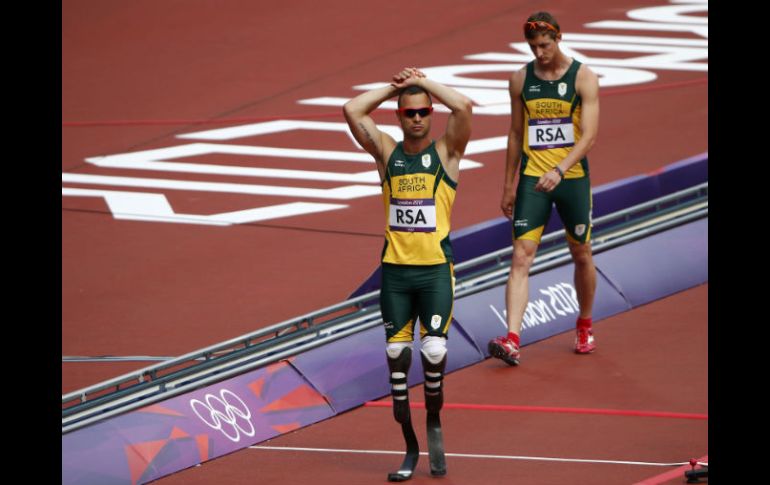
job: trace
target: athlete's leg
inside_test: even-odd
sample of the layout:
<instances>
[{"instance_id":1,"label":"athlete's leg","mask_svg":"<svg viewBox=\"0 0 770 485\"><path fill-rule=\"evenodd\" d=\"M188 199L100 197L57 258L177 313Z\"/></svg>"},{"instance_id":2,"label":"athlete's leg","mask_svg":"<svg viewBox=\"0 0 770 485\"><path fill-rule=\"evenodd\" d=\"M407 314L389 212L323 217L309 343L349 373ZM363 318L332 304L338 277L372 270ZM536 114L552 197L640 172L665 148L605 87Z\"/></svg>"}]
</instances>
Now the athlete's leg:
<instances>
[{"instance_id":1,"label":"athlete's leg","mask_svg":"<svg viewBox=\"0 0 770 485\"><path fill-rule=\"evenodd\" d=\"M383 276L380 297L380 305L387 338L386 353L390 379L394 418L401 425L406 447L405 457L398 471L388 474L388 481L404 481L411 478L419 457L419 448L412 424L409 405L407 380L412 358L411 348L416 316L415 311L414 298L409 289L407 278L403 278L402 270L383 263L382 272Z\"/></svg>"},{"instance_id":2,"label":"athlete's leg","mask_svg":"<svg viewBox=\"0 0 770 485\"><path fill-rule=\"evenodd\" d=\"M382 281L379 299L380 307L388 341L411 341L408 334L398 335L403 330L408 333L412 332L411 328L407 330L405 326L416 313L416 300L414 291L408 277L405 273L406 269L396 265L382 264Z\"/></svg>"},{"instance_id":3,"label":"athlete's leg","mask_svg":"<svg viewBox=\"0 0 770 485\"><path fill-rule=\"evenodd\" d=\"M386 351L388 364L390 375L391 393L393 401L393 407L394 417L397 422L403 424L410 420L410 413L407 380L412 358L412 352L411 343L401 342L388 343Z\"/></svg>"},{"instance_id":4,"label":"athlete's leg","mask_svg":"<svg viewBox=\"0 0 770 485\"><path fill-rule=\"evenodd\" d=\"M537 251L538 243L534 241L526 239L520 239L513 241L514 248L511 265L511 270L507 281L506 290L506 305L508 330L520 336L523 317L528 303L529 291L528 280L529 282L529 272Z\"/></svg>"},{"instance_id":5,"label":"athlete's leg","mask_svg":"<svg viewBox=\"0 0 770 485\"><path fill-rule=\"evenodd\" d=\"M590 245L592 225L591 218L592 198L589 177L585 177L577 179L566 179L554 190L556 206L564 224L570 251L575 266L574 273L574 281L579 307L579 314L576 325L575 351L580 354L592 353L596 347L593 334L592 323L592 312L596 286L596 271L592 255L592 249Z\"/></svg>"},{"instance_id":6,"label":"athlete's leg","mask_svg":"<svg viewBox=\"0 0 770 485\"><path fill-rule=\"evenodd\" d=\"M443 476L447 471L444 448L443 435L440 418L440 411L443 406L443 379L447 361L446 338L427 335L422 340L421 358L425 376L424 390L426 411L426 426L431 474L435 476Z\"/></svg>"},{"instance_id":7,"label":"athlete's leg","mask_svg":"<svg viewBox=\"0 0 770 485\"><path fill-rule=\"evenodd\" d=\"M549 194L533 190L538 178L529 176L521 176L517 190L513 221L513 252L510 271L505 292L507 335L495 338L488 343L488 352L494 357L499 358L510 365L518 365L520 356L519 348L523 317L529 300L529 271L536 254L542 233L550 217L552 202Z\"/></svg>"},{"instance_id":8,"label":"athlete's leg","mask_svg":"<svg viewBox=\"0 0 770 485\"><path fill-rule=\"evenodd\" d=\"M406 448L404 460L397 471L388 474L388 480L396 482L405 481L410 479L416 467L419 457L419 447L412 423L409 404L407 379L412 357L411 343L401 342L388 343L387 348L388 365L390 373L391 393L393 401L393 414L395 419L401 426Z\"/></svg>"},{"instance_id":9,"label":"athlete's leg","mask_svg":"<svg viewBox=\"0 0 770 485\"><path fill-rule=\"evenodd\" d=\"M529 271L535 256L538 244L532 240L520 239L514 241L514 249L509 276L507 281L505 297L506 305L506 321L508 329L507 335L492 339L488 344L488 351L491 356L498 358L510 365L518 365L520 357L520 338L523 317L528 303L529 289Z\"/></svg>"},{"instance_id":10,"label":"athlete's leg","mask_svg":"<svg viewBox=\"0 0 770 485\"><path fill-rule=\"evenodd\" d=\"M427 411L440 411L443 400L442 387L442 382L447 352L446 342L452 319L454 292L453 268L451 264L444 264L438 266L425 268L424 277L420 283L420 290L418 296L418 312L420 320L421 348L421 355L426 381L425 390Z\"/></svg>"},{"instance_id":11,"label":"athlete's leg","mask_svg":"<svg viewBox=\"0 0 770 485\"><path fill-rule=\"evenodd\" d=\"M432 475L439 476L446 474L446 465L440 416L440 412L443 406L443 381L447 360L447 336L452 318L454 286L453 269L451 263L424 269L425 278L421 283L418 303L421 326L421 359L425 376L424 391L426 411L426 425L430 466Z\"/></svg>"},{"instance_id":12,"label":"athlete's leg","mask_svg":"<svg viewBox=\"0 0 770 485\"><path fill-rule=\"evenodd\" d=\"M596 271L592 255L592 249L590 243L578 243L569 239L569 248L575 265L574 278L575 287L580 310L580 318L584 319L591 318L596 286Z\"/></svg>"},{"instance_id":13,"label":"athlete's leg","mask_svg":"<svg viewBox=\"0 0 770 485\"><path fill-rule=\"evenodd\" d=\"M421 358L425 375L425 382L424 389L426 409L429 413L434 412L438 413L442 409L443 403L443 380L447 357L446 338L427 335L422 338Z\"/></svg>"},{"instance_id":14,"label":"athlete's leg","mask_svg":"<svg viewBox=\"0 0 770 485\"><path fill-rule=\"evenodd\" d=\"M596 286L596 271L592 256L591 246L589 242L579 243L568 238L570 249L575 266L574 281L579 307L579 316L576 322L576 333L574 349L577 354L588 354L593 352L596 348L592 325L592 312Z\"/></svg>"}]
</instances>

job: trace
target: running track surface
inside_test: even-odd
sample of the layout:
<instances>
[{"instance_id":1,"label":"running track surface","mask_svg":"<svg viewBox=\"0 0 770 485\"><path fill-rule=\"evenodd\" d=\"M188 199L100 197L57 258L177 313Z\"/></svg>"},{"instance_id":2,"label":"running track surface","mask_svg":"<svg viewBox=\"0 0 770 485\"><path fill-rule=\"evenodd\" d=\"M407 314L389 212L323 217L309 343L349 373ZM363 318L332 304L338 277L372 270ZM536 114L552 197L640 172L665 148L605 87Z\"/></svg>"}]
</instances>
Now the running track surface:
<instances>
[{"instance_id":1,"label":"running track surface","mask_svg":"<svg viewBox=\"0 0 770 485\"><path fill-rule=\"evenodd\" d=\"M433 66L471 63L463 56L485 52L509 52L508 43L521 41L518 27L531 8L526 2L420 2L408 5L382 4L375 13L350 0L325 2L323 10L307 0L269 6L243 1L226 3L140 0L127 4L66 0L62 6L62 173L330 188L336 183L209 176L94 167L84 158L186 144L175 135L232 124L194 125L192 120L289 118L342 122L339 108L298 104L298 100L326 96L352 97L360 84L385 80L404 65ZM382 243L381 198L374 196L352 200L344 210L224 227L114 220L102 198L62 197L62 355L178 355L345 299L375 268ZM579 361L569 351L571 335L561 335L527 348L523 367L509 370L490 360L447 377L447 402L634 409L706 413L706 285L603 322L599 325L600 353ZM681 462L707 454L706 421L499 412L447 411L445 421L449 452ZM602 88L600 137L590 156L593 186L646 172L707 150L707 73L658 69L655 82L626 89ZM278 451L246 450L183 473L188 483L203 483L207 470L217 470L221 479L260 476L286 477L289 458L293 475L318 478L351 474L378 480L399 459L387 456L290 454ZM364 408L272 441L272 445L399 450L401 446L386 409ZM453 218L454 231L498 216L504 151L470 156L484 166L462 172ZM667 4L649 1L594 4L590 10L578 1L558 1L549 5L566 32L691 37L686 35L588 29L583 24L601 20L626 20L629 9ZM211 214L292 201L284 197L162 191L177 212ZM471 475L488 470L491 476L534 476L564 465L486 460L467 467L451 458L448 483L471 483ZM68 392L146 365L142 362L62 364L62 392ZM301 132L239 142L287 147L354 151L349 138ZM474 116L473 140L506 134L507 116ZM282 160L283 167L303 170L358 171L368 165ZM671 318L683 299L703 312L699 318ZM687 377L670 371L672 359L688 356ZM201 156L191 162L243 164L244 160ZM627 482L655 475L658 470L633 468ZM648 345L653 326L672 341ZM63 183L63 187L132 190L121 187ZM443 131L446 115L436 114L433 130ZM378 123L393 123L392 114L377 112ZM580 465L590 472L620 465ZM504 72L479 77L504 80ZM367 430L353 437L345 429ZM313 472L323 462L334 466Z\"/></svg>"}]
</instances>

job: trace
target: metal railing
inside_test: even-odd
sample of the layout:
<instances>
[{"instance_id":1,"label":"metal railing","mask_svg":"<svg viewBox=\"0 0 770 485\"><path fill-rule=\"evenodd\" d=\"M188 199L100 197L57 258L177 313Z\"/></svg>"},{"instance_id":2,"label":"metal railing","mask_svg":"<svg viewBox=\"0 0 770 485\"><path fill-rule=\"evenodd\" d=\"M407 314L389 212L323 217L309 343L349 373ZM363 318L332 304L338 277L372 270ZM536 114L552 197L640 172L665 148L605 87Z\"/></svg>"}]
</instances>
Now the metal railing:
<instances>
[{"instance_id":1,"label":"metal railing","mask_svg":"<svg viewBox=\"0 0 770 485\"><path fill-rule=\"evenodd\" d=\"M378 299L379 290L371 292L169 360L142 368L62 396L62 434L119 414L151 404L286 358L381 324ZM676 226L708 216L708 182L697 186L597 218L593 222L592 249L595 254ZM456 299L505 283L508 277L513 249L508 247L455 265L457 279L455 290ZM570 252L564 239L565 230L560 230L545 235L530 272L534 274L571 262Z\"/></svg>"}]
</instances>

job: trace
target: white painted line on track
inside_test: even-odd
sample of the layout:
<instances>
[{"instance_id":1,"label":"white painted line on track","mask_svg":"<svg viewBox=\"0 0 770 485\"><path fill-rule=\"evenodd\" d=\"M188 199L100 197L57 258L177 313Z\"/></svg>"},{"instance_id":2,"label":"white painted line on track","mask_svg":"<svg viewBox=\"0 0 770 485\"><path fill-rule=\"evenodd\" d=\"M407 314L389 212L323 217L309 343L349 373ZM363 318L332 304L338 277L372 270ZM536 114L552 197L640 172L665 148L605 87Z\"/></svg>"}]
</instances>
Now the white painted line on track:
<instances>
[{"instance_id":1,"label":"white painted line on track","mask_svg":"<svg viewBox=\"0 0 770 485\"><path fill-rule=\"evenodd\" d=\"M669 467L686 465L690 462L663 463L631 461L586 459L544 457L501 455L454 453L446 453L446 457L485 459L493 459L535 461L560 462L569 463L583 463L606 464ZM403 455L404 451L374 450L338 449L326 448L292 447L263 446L255 445L249 447L250 449L272 451L289 451L333 453L370 454L399 455ZM420 452L421 455L427 456L428 452Z\"/></svg>"}]
</instances>

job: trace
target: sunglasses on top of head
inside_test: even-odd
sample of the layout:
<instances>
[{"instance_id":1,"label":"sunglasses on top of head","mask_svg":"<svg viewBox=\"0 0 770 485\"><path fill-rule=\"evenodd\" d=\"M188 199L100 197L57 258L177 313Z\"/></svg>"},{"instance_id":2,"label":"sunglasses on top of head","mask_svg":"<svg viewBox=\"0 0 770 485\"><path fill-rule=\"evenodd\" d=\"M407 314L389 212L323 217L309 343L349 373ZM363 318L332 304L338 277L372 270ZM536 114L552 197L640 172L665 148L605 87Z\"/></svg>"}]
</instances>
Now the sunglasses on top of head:
<instances>
[{"instance_id":1,"label":"sunglasses on top of head","mask_svg":"<svg viewBox=\"0 0 770 485\"><path fill-rule=\"evenodd\" d=\"M551 30L558 33L560 31L556 27L549 23L544 21L529 21L524 23L524 29L525 33L534 30L538 30L542 29Z\"/></svg>"},{"instance_id":2,"label":"sunglasses on top of head","mask_svg":"<svg viewBox=\"0 0 770 485\"><path fill-rule=\"evenodd\" d=\"M421 118L429 115L433 112L433 108L431 105L430 107L412 108L400 108L396 110L398 114L399 113L409 118L414 118L418 113Z\"/></svg>"}]
</instances>

